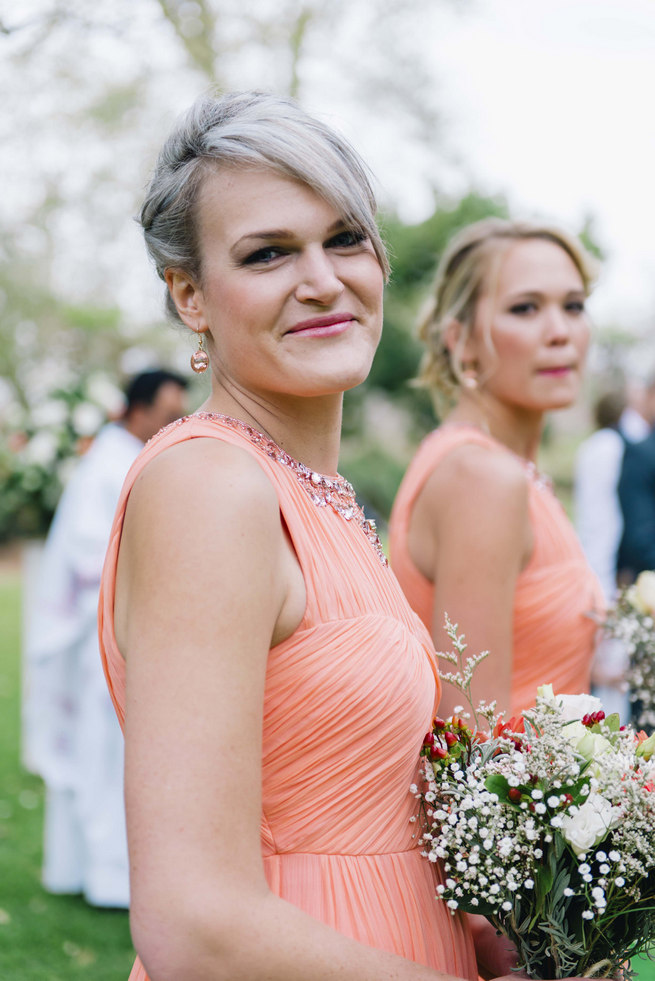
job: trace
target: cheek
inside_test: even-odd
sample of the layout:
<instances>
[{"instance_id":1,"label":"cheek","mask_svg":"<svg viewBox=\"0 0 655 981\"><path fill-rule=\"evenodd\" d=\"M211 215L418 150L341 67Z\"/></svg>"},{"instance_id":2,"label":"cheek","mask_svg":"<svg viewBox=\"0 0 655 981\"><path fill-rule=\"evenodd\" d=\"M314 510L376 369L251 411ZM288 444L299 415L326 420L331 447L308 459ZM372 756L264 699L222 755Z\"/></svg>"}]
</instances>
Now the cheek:
<instances>
[{"instance_id":1,"label":"cheek","mask_svg":"<svg viewBox=\"0 0 655 981\"><path fill-rule=\"evenodd\" d=\"M509 330L497 329L491 331L490 342L490 356L499 366L508 369L520 369L526 360L531 358L534 354L535 348L535 342L528 330Z\"/></svg>"},{"instance_id":2,"label":"cheek","mask_svg":"<svg viewBox=\"0 0 655 981\"><path fill-rule=\"evenodd\" d=\"M587 353L591 338L591 328L588 322L580 323L576 336L576 346L581 357L584 358Z\"/></svg>"},{"instance_id":3,"label":"cheek","mask_svg":"<svg viewBox=\"0 0 655 981\"><path fill-rule=\"evenodd\" d=\"M270 293L259 282L237 283L224 283L214 289L210 295L211 314L215 337L221 337L229 343L231 338L239 338L241 343L246 342L251 329L259 324L267 324L274 306Z\"/></svg>"}]
</instances>

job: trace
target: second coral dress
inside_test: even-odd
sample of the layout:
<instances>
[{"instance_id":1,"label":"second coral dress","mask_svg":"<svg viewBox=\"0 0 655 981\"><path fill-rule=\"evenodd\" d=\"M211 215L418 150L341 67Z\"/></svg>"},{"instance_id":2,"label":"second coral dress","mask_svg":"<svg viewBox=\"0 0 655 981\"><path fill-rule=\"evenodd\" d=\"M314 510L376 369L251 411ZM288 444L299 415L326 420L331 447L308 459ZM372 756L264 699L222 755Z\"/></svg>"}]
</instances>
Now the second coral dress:
<instances>
[{"instance_id":1,"label":"second coral dress","mask_svg":"<svg viewBox=\"0 0 655 981\"><path fill-rule=\"evenodd\" d=\"M550 682L558 693L588 692L597 627L590 614L604 610L604 602L600 584L589 566L572 526L549 484L531 466L526 465L529 511L534 543L532 556L516 581L513 627L513 661L510 711L513 715L534 704L537 686ZM444 425L425 438L410 465L397 495L390 522L390 550L392 566L412 606L428 628L432 628L434 609L434 585L414 565L408 549L408 532L414 505L428 478L448 453L466 444L482 446L495 453L511 453L506 447L473 426L453 423ZM481 488L481 507L485 491Z\"/></svg>"},{"instance_id":2,"label":"second coral dress","mask_svg":"<svg viewBox=\"0 0 655 981\"><path fill-rule=\"evenodd\" d=\"M261 845L268 884L274 892L347 936L456 976L477 979L476 960L465 919L453 915L434 897L439 871L421 856L413 822L417 804L409 788L416 779L419 752L438 700L439 688L430 636L411 609L343 480L310 472L261 434L223 416L200 413L165 429L147 445L128 476L118 508L104 572L100 611L101 647L109 684L120 721L124 721L125 663L117 647L112 621L117 559L126 504L134 480L153 457L175 443L194 438L216 438L238 445L254 456L277 491L282 518L290 534L306 583L307 605L300 627L286 640L269 651L264 712ZM137 959L130 981L145 981L146 971Z\"/></svg>"}]
</instances>

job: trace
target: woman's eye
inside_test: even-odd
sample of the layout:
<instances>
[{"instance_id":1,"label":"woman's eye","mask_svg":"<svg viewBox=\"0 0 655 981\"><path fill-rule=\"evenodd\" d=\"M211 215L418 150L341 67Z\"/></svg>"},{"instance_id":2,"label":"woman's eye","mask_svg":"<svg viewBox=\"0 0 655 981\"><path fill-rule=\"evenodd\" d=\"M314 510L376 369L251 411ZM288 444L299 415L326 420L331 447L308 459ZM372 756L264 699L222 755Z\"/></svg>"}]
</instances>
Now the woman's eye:
<instances>
[{"instance_id":1,"label":"woman's eye","mask_svg":"<svg viewBox=\"0 0 655 981\"><path fill-rule=\"evenodd\" d=\"M573 314L580 314L584 313L585 309L585 305L583 301L571 301L565 305L566 311Z\"/></svg>"},{"instance_id":2,"label":"woman's eye","mask_svg":"<svg viewBox=\"0 0 655 981\"><path fill-rule=\"evenodd\" d=\"M331 248L345 248L354 247L362 243L367 240L367 235L361 230L344 230L331 238L326 245Z\"/></svg>"},{"instance_id":3,"label":"woman's eye","mask_svg":"<svg viewBox=\"0 0 655 981\"><path fill-rule=\"evenodd\" d=\"M510 313L520 316L529 314L535 311L537 308L534 302L525 301L520 303L515 304L510 307Z\"/></svg>"},{"instance_id":4,"label":"woman's eye","mask_svg":"<svg viewBox=\"0 0 655 981\"><path fill-rule=\"evenodd\" d=\"M267 247L261 248L246 256L243 262L244 265L260 264L268 264L281 255L285 254L285 251L279 247Z\"/></svg>"}]
</instances>

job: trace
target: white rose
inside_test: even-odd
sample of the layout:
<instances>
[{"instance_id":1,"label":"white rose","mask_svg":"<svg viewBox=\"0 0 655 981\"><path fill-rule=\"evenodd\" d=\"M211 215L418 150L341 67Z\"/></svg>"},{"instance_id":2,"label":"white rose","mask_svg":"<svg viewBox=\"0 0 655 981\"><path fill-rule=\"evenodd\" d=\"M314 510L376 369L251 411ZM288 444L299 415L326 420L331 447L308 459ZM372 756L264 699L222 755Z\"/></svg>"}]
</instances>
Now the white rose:
<instances>
[{"instance_id":1,"label":"white rose","mask_svg":"<svg viewBox=\"0 0 655 981\"><path fill-rule=\"evenodd\" d=\"M82 402L73 409L72 416L72 421L73 427L76 433L81 436L93 436L98 432L104 421L104 417L103 413L97 406L87 402Z\"/></svg>"},{"instance_id":2,"label":"white rose","mask_svg":"<svg viewBox=\"0 0 655 981\"><path fill-rule=\"evenodd\" d=\"M120 415L125 405L125 396L109 377L101 373L94 373L87 378L86 388L89 398L111 416Z\"/></svg>"},{"instance_id":3,"label":"white rose","mask_svg":"<svg viewBox=\"0 0 655 981\"><path fill-rule=\"evenodd\" d=\"M58 443L56 438L49 430L44 430L35 434L28 443L24 450L24 457L29 463L33 463L45 467L50 466L54 461L57 455L58 449Z\"/></svg>"},{"instance_id":4,"label":"white rose","mask_svg":"<svg viewBox=\"0 0 655 981\"><path fill-rule=\"evenodd\" d=\"M560 716L564 722L568 722L581 719L586 715L602 711L603 707L602 702L594 696L587 694L559 694L555 696L555 701L559 708Z\"/></svg>"},{"instance_id":5,"label":"white rose","mask_svg":"<svg viewBox=\"0 0 655 981\"><path fill-rule=\"evenodd\" d=\"M594 733L580 722L576 721L569 723L562 728L562 733L578 754L589 760L595 760L607 751L611 749L611 745L607 739L598 733Z\"/></svg>"},{"instance_id":6,"label":"white rose","mask_svg":"<svg viewBox=\"0 0 655 981\"><path fill-rule=\"evenodd\" d=\"M68 415L68 409L66 404L63 400L55 399L48 399L42 403L38 404L33 407L31 417L33 426L38 429L46 427L60 427L66 422Z\"/></svg>"},{"instance_id":7,"label":"white rose","mask_svg":"<svg viewBox=\"0 0 655 981\"><path fill-rule=\"evenodd\" d=\"M587 799L575 812L567 814L563 819L561 830L563 836L578 856L585 853L602 841L609 830L617 825L620 821L621 809L612 806L610 802L597 793L591 792Z\"/></svg>"},{"instance_id":8,"label":"white rose","mask_svg":"<svg viewBox=\"0 0 655 981\"><path fill-rule=\"evenodd\" d=\"M634 606L643 614L655 615L655 571L644 571L638 577L634 585L634 589L630 598Z\"/></svg>"}]
</instances>

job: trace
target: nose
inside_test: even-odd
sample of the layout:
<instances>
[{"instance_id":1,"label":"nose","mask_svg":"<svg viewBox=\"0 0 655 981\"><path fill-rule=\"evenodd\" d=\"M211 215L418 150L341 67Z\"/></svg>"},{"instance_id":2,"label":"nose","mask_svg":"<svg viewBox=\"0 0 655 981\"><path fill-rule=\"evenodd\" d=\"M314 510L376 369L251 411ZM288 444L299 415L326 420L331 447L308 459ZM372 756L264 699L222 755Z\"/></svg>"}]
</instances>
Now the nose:
<instances>
[{"instance_id":1,"label":"nose","mask_svg":"<svg viewBox=\"0 0 655 981\"><path fill-rule=\"evenodd\" d=\"M571 339L571 324L567 312L558 305L551 305L546 312L546 322L545 326L547 343L557 345L565 344Z\"/></svg>"},{"instance_id":2,"label":"nose","mask_svg":"<svg viewBox=\"0 0 655 981\"><path fill-rule=\"evenodd\" d=\"M338 275L332 257L326 253L322 246L315 249L309 250L298 260L298 283L295 290L296 299L303 303L315 303L325 306L333 304L344 291L344 285Z\"/></svg>"}]
</instances>

